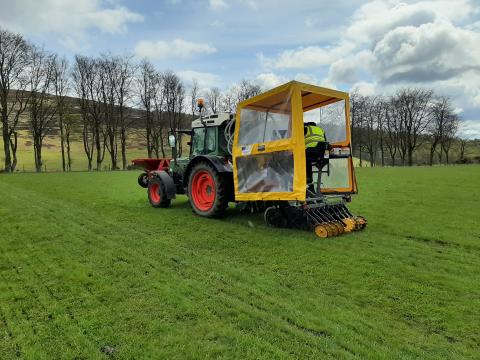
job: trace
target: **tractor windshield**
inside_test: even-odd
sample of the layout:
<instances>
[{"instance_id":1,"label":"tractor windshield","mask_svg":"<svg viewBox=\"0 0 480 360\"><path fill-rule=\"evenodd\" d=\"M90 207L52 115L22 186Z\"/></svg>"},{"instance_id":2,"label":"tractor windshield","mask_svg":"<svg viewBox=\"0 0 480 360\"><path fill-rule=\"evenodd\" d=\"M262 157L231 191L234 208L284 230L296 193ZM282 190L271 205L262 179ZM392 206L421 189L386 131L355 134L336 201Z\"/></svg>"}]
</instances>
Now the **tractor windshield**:
<instances>
[{"instance_id":1,"label":"tractor windshield","mask_svg":"<svg viewBox=\"0 0 480 360\"><path fill-rule=\"evenodd\" d=\"M196 155L207 154L212 153L216 151L216 141L217 127L206 127L206 132L204 126L201 128L193 128L192 145L192 155ZM206 134L206 139L205 136L205 132Z\"/></svg>"}]
</instances>

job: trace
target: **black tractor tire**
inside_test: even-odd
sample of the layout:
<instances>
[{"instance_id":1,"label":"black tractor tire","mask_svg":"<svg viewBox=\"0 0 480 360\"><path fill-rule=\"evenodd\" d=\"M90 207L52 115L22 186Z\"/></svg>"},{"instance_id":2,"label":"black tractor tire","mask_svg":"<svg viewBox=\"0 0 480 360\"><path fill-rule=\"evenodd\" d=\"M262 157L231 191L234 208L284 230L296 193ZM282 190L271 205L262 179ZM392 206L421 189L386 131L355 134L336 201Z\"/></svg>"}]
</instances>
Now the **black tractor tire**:
<instances>
[{"instance_id":1,"label":"black tractor tire","mask_svg":"<svg viewBox=\"0 0 480 360\"><path fill-rule=\"evenodd\" d=\"M162 181L159 177L152 177L149 181L147 191L149 201L152 207L159 208L165 208L169 207L171 203L171 199L168 199L166 193L165 186Z\"/></svg>"},{"instance_id":2,"label":"black tractor tire","mask_svg":"<svg viewBox=\"0 0 480 360\"><path fill-rule=\"evenodd\" d=\"M141 173L138 177L138 183L141 187L146 188L148 187L149 180L148 179L148 174L146 173Z\"/></svg>"},{"instance_id":3,"label":"black tractor tire","mask_svg":"<svg viewBox=\"0 0 480 360\"><path fill-rule=\"evenodd\" d=\"M212 165L206 162L200 162L194 166L190 174L188 184L188 195L189 201L194 212L201 216L213 218L218 218L223 217L228 206L228 181L227 177L218 172Z\"/></svg>"}]
</instances>

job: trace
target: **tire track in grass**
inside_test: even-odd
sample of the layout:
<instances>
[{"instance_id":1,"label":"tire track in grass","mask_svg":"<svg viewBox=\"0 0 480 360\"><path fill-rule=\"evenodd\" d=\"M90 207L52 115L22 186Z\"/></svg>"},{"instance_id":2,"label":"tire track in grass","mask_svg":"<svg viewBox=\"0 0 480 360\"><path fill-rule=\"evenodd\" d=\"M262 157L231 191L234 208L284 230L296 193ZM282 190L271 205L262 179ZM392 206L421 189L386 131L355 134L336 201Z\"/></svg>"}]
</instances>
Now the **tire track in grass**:
<instances>
[{"instance_id":1,"label":"tire track in grass","mask_svg":"<svg viewBox=\"0 0 480 360\"><path fill-rule=\"evenodd\" d=\"M196 268L196 272L198 272L200 270L205 270L202 268ZM140 231L136 231L135 234L138 234L139 232ZM246 302L243 299L239 299L244 302ZM212 275L212 272L209 272L211 273L209 273L207 274ZM85 218L83 215L81 218L85 219ZM43 204L45 204L45 201L42 201ZM238 301L238 296L236 296L236 297ZM145 233L143 233L141 234L145 235ZM41 210L39 207L38 210ZM147 235L149 235L148 233ZM197 253L196 255L198 255ZM231 294L230 296L232 296ZM271 315L270 313L269 315Z\"/></svg>"},{"instance_id":2,"label":"tire track in grass","mask_svg":"<svg viewBox=\"0 0 480 360\"><path fill-rule=\"evenodd\" d=\"M152 234L149 233L145 234L150 236ZM278 301L278 299L274 299L277 301ZM138 234L138 230L136 233ZM141 233L144 234L146 233ZM198 255L197 253L196 255ZM271 315L270 313L269 315ZM198 268L197 269L198 271ZM203 271L203 268L202 269Z\"/></svg>"},{"instance_id":3,"label":"tire track in grass","mask_svg":"<svg viewBox=\"0 0 480 360\"><path fill-rule=\"evenodd\" d=\"M208 255L202 255L201 262L206 265L213 265L210 263L214 262L216 267L221 271L208 271L205 266L195 266L192 264L189 265L194 273L202 273L208 277L212 277L219 281L219 274L231 273L231 269L215 259L207 258ZM267 293L256 290L257 296L276 304L279 308L279 312L293 312L297 309L291 309L291 305L281 301L277 298L272 297ZM66 212L71 218L75 215L83 221L89 222L91 226L99 226L99 224L88 217L93 217L92 211L87 214L83 213L77 208L73 211L70 207L65 207ZM179 245L175 246L162 240L162 245L170 247L170 251L175 250L166 256L177 256L178 253L185 253L185 250L192 252L192 249L186 248ZM242 298L238 295L228 294L224 304L228 306L231 301L235 302L248 303L251 299ZM123 231L135 236L142 235L145 239L154 235L150 232L128 229L122 229ZM260 318L264 321L269 318L275 320L279 320L283 319L265 311L256 310L260 312ZM238 283L236 285L240 290L252 290L248 284ZM143 253L138 259L143 260L148 257L150 261L154 261L149 254L145 253L142 248ZM64 205L46 198L41 200L45 206L45 200L49 200L51 204L55 204L54 208ZM251 310L251 305L247 304L247 308L242 311L250 310L250 316L257 318L259 314L253 314ZM103 224L111 227L117 225L111 221ZM200 257L198 252L193 252L197 261ZM133 251L138 251L138 248L129 248ZM368 338L368 334L362 334L364 338ZM40 212L43 209L37 206L37 208ZM276 327L273 323L269 325L274 328ZM331 319L332 324L336 320ZM129 257L133 254L128 253ZM238 269L243 271L247 269ZM346 328L348 324L344 324ZM351 335L358 335L357 333ZM110 242L114 241L109 239ZM205 295L209 295L207 292Z\"/></svg>"},{"instance_id":4,"label":"tire track in grass","mask_svg":"<svg viewBox=\"0 0 480 360\"><path fill-rule=\"evenodd\" d=\"M42 211L40 210L44 210L45 206L41 208L39 207L37 207L37 210ZM98 225L93 221L91 221L89 222L93 225ZM43 203L41 204L46 205L46 202L44 201L41 202ZM54 296L53 297L58 301L58 298ZM84 217L81 217L85 220L88 220ZM41 277L38 274L37 272L37 277ZM43 212L40 212L40 214L43 214ZM99 302L100 306L102 306L101 302L100 304ZM51 290L50 293L52 294ZM166 258L168 256L167 254ZM18 198L17 200L19 200ZM73 214L72 215L73 217ZM140 261L140 258L139 259Z\"/></svg>"}]
</instances>

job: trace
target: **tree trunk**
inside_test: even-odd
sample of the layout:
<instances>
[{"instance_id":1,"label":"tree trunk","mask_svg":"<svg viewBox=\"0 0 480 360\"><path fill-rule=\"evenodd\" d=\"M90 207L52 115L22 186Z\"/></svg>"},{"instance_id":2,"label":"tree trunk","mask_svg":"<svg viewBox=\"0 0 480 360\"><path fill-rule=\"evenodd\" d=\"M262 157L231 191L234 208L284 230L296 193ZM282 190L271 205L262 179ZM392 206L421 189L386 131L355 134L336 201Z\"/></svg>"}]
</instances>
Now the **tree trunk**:
<instances>
[{"instance_id":1,"label":"tree trunk","mask_svg":"<svg viewBox=\"0 0 480 360\"><path fill-rule=\"evenodd\" d=\"M374 151L369 151L370 163L370 167L374 167L375 165L375 156L373 152Z\"/></svg>"},{"instance_id":2,"label":"tree trunk","mask_svg":"<svg viewBox=\"0 0 480 360\"><path fill-rule=\"evenodd\" d=\"M408 149L408 166L413 166L413 149Z\"/></svg>"},{"instance_id":3,"label":"tree trunk","mask_svg":"<svg viewBox=\"0 0 480 360\"><path fill-rule=\"evenodd\" d=\"M97 153L96 162L96 169L97 171L101 171L102 155L101 147L100 134L98 123L95 127L95 144Z\"/></svg>"},{"instance_id":4,"label":"tree trunk","mask_svg":"<svg viewBox=\"0 0 480 360\"><path fill-rule=\"evenodd\" d=\"M67 170L70 171L71 171L71 156L70 139L70 135L71 134L67 133L65 138L66 142L67 160Z\"/></svg>"},{"instance_id":5,"label":"tree trunk","mask_svg":"<svg viewBox=\"0 0 480 360\"><path fill-rule=\"evenodd\" d=\"M432 145L430 150L430 154L429 161L430 166L433 166L433 160L435 152L436 147Z\"/></svg>"},{"instance_id":6,"label":"tree trunk","mask_svg":"<svg viewBox=\"0 0 480 360\"><path fill-rule=\"evenodd\" d=\"M384 167L385 165L385 157L383 145L381 147L381 166Z\"/></svg>"},{"instance_id":7,"label":"tree trunk","mask_svg":"<svg viewBox=\"0 0 480 360\"><path fill-rule=\"evenodd\" d=\"M39 138L35 139L34 140L34 152L35 160L36 172L42 172L42 146L41 139L37 139Z\"/></svg>"},{"instance_id":8,"label":"tree trunk","mask_svg":"<svg viewBox=\"0 0 480 360\"><path fill-rule=\"evenodd\" d=\"M59 115L59 119L60 139L61 145L62 165L62 169L64 173L66 170L65 152L65 148L64 129L62 115Z\"/></svg>"},{"instance_id":9,"label":"tree trunk","mask_svg":"<svg viewBox=\"0 0 480 360\"><path fill-rule=\"evenodd\" d=\"M7 118L7 114L2 114L3 131L2 132L4 148L5 165L4 168L5 172L11 172L12 170L11 165L10 140L8 125Z\"/></svg>"},{"instance_id":10,"label":"tree trunk","mask_svg":"<svg viewBox=\"0 0 480 360\"><path fill-rule=\"evenodd\" d=\"M17 154L18 138L18 134L15 130L13 133L13 136L14 138L12 142L11 135L9 139L11 152L12 159L11 164L11 172L14 172L17 164Z\"/></svg>"},{"instance_id":11,"label":"tree trunk","mask_svg":"<svg viewBox=\"0 0 480 360\"><path fill-rule=\"evenodd\" d=\"M115 139L114 135L109 136L110 148L111 166L111 170L116 170L117 168L117 156Z\"/></svg>"},{"instance_id":12,"label":"tree trunk","mask_svg":"<svg viewBox=\"0 0 480 360\"><path fill-rule=\"evenodd\" d=\"M127 166L126 149L126 132L125 128L122 127L121 132L121 146L122 164L122 169L125 170L126 170Z\"/></svg>"}]
</instances>

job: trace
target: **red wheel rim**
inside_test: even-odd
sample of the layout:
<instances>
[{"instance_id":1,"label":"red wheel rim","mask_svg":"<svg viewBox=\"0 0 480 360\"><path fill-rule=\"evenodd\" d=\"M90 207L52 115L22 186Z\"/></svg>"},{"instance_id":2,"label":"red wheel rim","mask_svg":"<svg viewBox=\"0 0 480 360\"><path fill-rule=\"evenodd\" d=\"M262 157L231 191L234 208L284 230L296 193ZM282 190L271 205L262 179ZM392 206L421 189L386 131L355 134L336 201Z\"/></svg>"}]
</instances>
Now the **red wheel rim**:
<instances>
[{"instance_id":1,"label":"red wheel rim","mask_svg":"<svg viewBox=\"0 0 480 360\"><path fill-rule=\"evenodd\" d=\"M215 182L211 174L208 171L202 170L194 174L191 187L192 197L195 207L201 211L206 211L210 210L213 206L215 199Z\"/></svg>"},{"instance_id":2,"label":"red wheel rim","mask_svg":"<svg viewBox=\"0 0 480 360\"><path fill-rule=\"evenodd\" d=\"M152 183L149 188L150 198L154 203L159 203L161 199L160 193L159 192L160 188L159 184L155 183Z\"/></svg>"}]
</instances>

